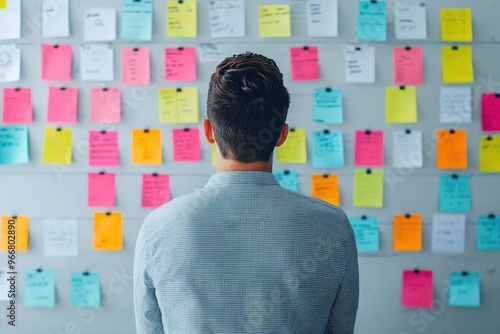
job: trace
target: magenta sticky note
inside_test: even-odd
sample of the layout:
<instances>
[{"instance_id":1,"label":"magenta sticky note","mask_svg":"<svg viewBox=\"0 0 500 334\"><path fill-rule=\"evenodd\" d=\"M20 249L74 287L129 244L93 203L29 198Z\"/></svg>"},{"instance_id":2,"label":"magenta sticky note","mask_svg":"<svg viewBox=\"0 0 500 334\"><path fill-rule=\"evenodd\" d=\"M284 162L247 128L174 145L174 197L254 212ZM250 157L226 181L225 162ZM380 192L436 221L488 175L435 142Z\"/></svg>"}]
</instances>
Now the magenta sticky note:
<instances>
[{"instance_id":1,"label":"magenta sticky note","mask_svg":"<svg viewBox=\"0 0 500 334\"><path fill-rule=\"evenodd\" d=\"M142 199L141 203L143 208L156 208L170 201L170 180L169 175L161 174L143 174L142 181Z\"/></svg>"},{"instance_id":2,"label":"magenta sticky note","mask_svg":"<svg viewBox=\"0 0 500 334\"><path fill-rule=\"evenodd\" d=\"M355 166L383 166L384 162L384 136L383 131L374 131L363 130L359 131L356 131L355 138Z\"/></svg>"},{"instance_id":3,"label":"magenta sticky note","mask_svg":"<svg viewBox=\"0 0 500 334\"><path fill-rule=\"evenodd\" d=\"M201 149L199 129L195 128L187 128L185 129L173 129L174 160L175 162L188 161L201 161Z\"/></svg>"},{"instance_id":4,"label":"magenta sticky note","mask_svg":"<svg viewBox=\"0 0 500 334\"><path fill-rule=\"evenodd\" d=\"M31 88L4 88L3 93L3 118L2 116L3 123L10 124L21 124L32 123L33 119L33 112Z\"/></svg>"},{"instance_id":5,"label":"magenta sticky note","mask_svg":"<svg viewBox=\"0 0 500 334\"><path fill-rule=\"evenodd\" d=\"M60 87L49 87L47 114L47 122L56 123L77 123L78 99L78 88Z\"/></svg>"},{"instance_id":6,"label":"magenta sticky note","mask_svg":"<svg viewBox=\"0 0 500 334\"><path fill-rule=\"evenodd\" d=\"M89 166L96 167L115 167L119 165L118 133L117 131L89 131Z\"/></svg>"},{"instance_id":7,"label":"magenta sticky note","mask_svg":"<svg viewBox=\"0 0 500 334\"><path fill-rule=\"evenodd\" d=\"M419 47L396 47L393 49L394 63L394 82L398 85L419 85L423 84L423 62L422 49Z\"/></svg>"},{"instance_id":8,"label":"magenta sticky note","mask_svg":"<svg viewBox=\"0 0 500 334\"><path fill-rule=\"evenodd\" d=\"M54 45L42 44L42 80L47 81L71 81L72 63L72 49L71 45Z\"/></svg>"},{"instance_id":9,"label":"magenta sticky note","mask_svg":"<svg viewBox=\"0 0 500 334\"><path fill-rule=\"evenodd\" d=\"M500 94L491 93L487 93L482 95L482 108L481 106L482 114L482 127L483 131L500 131Z\"/></svg>"},{"instance_id":10,"label":"magenta sticky note","mask_svg":"<svg viewBox=\"0 0 500 334\"><path fill-rule=\"evenodd\" d=\"M290 50L291 63L292 75L292 80L296 81L315 80L319 80L319 68L318 47L291 47Z\"/></svg>"},{"instance_id":11,"label":"magenta sticky note","mask_svg":"<svg viewBox=\"0 0 500 334\"><path fill-rule=\"evenodd\" d=\"M115 208L115 174L109 173L88 173L88 207L94 207Z\"/></svg>"},{"instance_id":12,"label":"magenta sticky note","mask_svg":"<svg viewBox=\"0 0 500 334\"><path fill-rule=\"evenodd\" d=\"M123 48L122 53L122 78L123 84L130 85L149 85L150 81L151 72L150 67L150 49L146 47L139 48Z\"/></svg>"},{"instance_id":13,"label":"magenta sticky note","mask_svg":"<svg viewBox=\"0 0 500 334\"><path fill-rule=\"evenodd\" d=\"M192 47L185 47L181 48L165 48L165 80L170 81L196 81L197 77L197 69L196 48Z\"/></svg>"},{"instance_id":14,"label":"magenta sticky note","mask_svg":"<svg viewBox=\"0 0 500 334\"><path fill-rule=\"evenodd\" d=\"M432 308L433 304L433 274L432 270L403 270L402 295L402 306L412 308Z\"/></svg>"},{"instance_id":15,"label":"magenta sticky note","mask_svg":"<svg viewBox=\"0 0 500 334\"><path fill-rule=\"evenodd\" d=\"M120 123L121 119L121 93L120 88L91 88L91 104L90 108L91 118L91 122L96 123Z\"/></svg>"}]
</instances>

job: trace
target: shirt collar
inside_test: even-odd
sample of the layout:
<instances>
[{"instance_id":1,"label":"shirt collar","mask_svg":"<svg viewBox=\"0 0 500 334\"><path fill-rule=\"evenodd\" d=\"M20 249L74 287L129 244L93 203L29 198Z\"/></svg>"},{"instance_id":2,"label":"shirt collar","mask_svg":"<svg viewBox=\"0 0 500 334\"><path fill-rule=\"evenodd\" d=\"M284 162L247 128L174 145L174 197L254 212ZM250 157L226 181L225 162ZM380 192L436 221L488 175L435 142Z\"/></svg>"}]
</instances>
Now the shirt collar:
<instances>
[{"instance_id":1,"label":"shirt collar","mask_svg":"<svg viewBox=\"0 0 500 334\"><path fill-rule=\"evenodd\" d=\"M207 186L215 185L232 184L243 184L266 185L279 185L279 183L273 174L268 172L262 171L226 171L222 172L219 172L211 176L206 185Z\"/></svg>"}]
</instances>

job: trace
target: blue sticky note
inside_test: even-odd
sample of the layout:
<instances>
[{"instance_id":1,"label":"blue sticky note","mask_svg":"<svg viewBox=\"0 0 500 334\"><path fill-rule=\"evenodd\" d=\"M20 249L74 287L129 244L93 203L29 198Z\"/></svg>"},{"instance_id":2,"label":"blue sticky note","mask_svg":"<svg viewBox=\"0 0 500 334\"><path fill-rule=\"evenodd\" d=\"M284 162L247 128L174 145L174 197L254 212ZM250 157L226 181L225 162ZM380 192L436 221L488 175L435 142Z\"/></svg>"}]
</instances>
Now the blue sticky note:
<instances>
[{"instance_id":1,"label":"blue sticky note","mask_svg":"<svg viewBox=\"0 0 500 334\"><path fill-rule=\"evenodd\" d=\"M478 272L451 272L450 275L449 300L449 306L480 307L480 280Z\"/></svg>"},{"instance_id":2,"label":"blue sticky note","mask_svg":"<svg viewBox=\"0 0 500 334\"><path fill-rule=\"evenodd\" d=\"M100 278L98 273L93 273L71 272L71 305L77 307L91 307L96 308L100 307L101 297Z\"/></svg>"},{"instance_id":3,"label":"blue sticky note","mask_svg":"<svg viewBox=\"0 0 500 334\"><path fill-rule=\"evenodd\" d=\"M53 270L43 269L44 270L34 269L27 269L25 273L25 290L24 288L25 302L25 306L42 307L55 307L56 292L55 285L55 274Z\"/></svg>"},{"instance_id":4,"label":"blue sticky note","mask_svg":"<svg viewBox=\"0 0 500 334\"><path fill-rule=\"evenodd\" d=\"M313 118L315 122L327 124L343 124L343 98L341 90L333 89L314 89Z\"/></svg>"},{"instance_id":5,"label":"blue sticky note","mask_svg":"<svg viewBox=\"0 0 500 334\"><path fill-rule=\"evenodd\" d=\"M439 207L439 211L444 212L471 212L470 186L470 177L468 176L457 175L453 176L446 175L441 177L440 184Z\"/></svg>"},{"instance_id":6,"label":"blue sticky note","mask_svg":"<svg viewBox=\"0 0 500 334\"><path fill-rule=\"evenodd\" d=\"M500 251L500 216L481 216L478 218L477 239L477 249L479 250L490 251L488 250Z\"/></svg>"},{"instance_id":7,"label":"blue sticky note","mask_svg":"<svg viewBox=\"0 0 500 334\"><path fill-rule=\"evenodd\" d=\"M293 191L299 192L299 177L298 172L285 170L286 171L275 171L274 174L276 178L282 187Z\"/></svg>"},{"instance_id":8,"label":"blue sticky note","mask_svg":"<svg viewBox=\"0 0 500 334\"><path fill-rule=\"evenodd\" d=\"M152 39L153 9L152 0L123 0L122 26L121 31L121 38L127 40L131 40L148 41Z\"/></svg>"},{"instance_id":9,"label":"blue sticky note","mask_svg":"<svg viewBox=\"0 0 500 334\"><path fill-rule=\"evenodd\" d=\"M28 128L25 126L9 126L7 127L0 127L0 164L25 164L29 162Z\"/></svg>"},{"instance_id":10,"label":"blue sticky note","mask_svg":"<svg viewBox=\"0 0 500 334\"><path fill-rule=\"evenodd\" d=\"M351 225L352 225L355 236L358 252L379 252L379 234L378 221L377 217L373 216L364 216L362 217L353 217L349 218Z\"/></svg>"},{"instance_id":11,"label":"blue sticky note","mask_svg":"<svg viewBox=\"0 0 500 334\"><path fill-rule=\"evenodd\" d=\"M323 131L317 131L313 132L313 150L312 165L316 168L329 168L344 167L345 163L344 159L344 155L343 132L325 130Z\"/></svg>"},{"instance_id":12,"label":"blue sticky note","mask_svg":"<svg viewBox=\"0 0 500 334\"><path fill-rule=\"evenodd\" d=\"M359 4L357 29L356 31L358 40L373 41L386 41L387 37L387 29L386 6L385 1L379 1L375 2L367 1L360 1Z\"/></svg>"}]
</instances>

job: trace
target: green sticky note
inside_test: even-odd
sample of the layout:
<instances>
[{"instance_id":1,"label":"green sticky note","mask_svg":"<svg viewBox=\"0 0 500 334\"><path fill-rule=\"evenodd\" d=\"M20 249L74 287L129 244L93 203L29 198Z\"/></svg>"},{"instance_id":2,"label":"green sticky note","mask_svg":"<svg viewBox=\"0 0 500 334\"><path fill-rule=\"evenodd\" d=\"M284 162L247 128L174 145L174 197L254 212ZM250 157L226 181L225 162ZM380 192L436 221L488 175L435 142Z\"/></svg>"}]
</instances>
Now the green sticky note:
<instances>
[{"instance_id":1,"label":"green sticky note","mask_svg":"<svg viewBox=\"0 0 500 334\"><path fill-rule=\"evenodd\" d=\"M489 216L480 216L478 220L477 235L477 249L484 251L500 251L500 216L493 215Z\"/></svg>"},{"instance_id":2,"label":"green sticky note","mask_svg":"<svg viewBox=\"0 0 500 334\"><path fill-rule=\"evenodd\" d=\"M356 169L354 176L354 207L367 207L380 208L383 206L384 182L384 174L383 170L377 169Z\"/></svg>"},{"instance_id":3,"label":"green sticky note","mask_svg":"<svg viewBox=\"0 0 500 334\"><path fill-rule=\"evenodd\" d=\"M386 41L387 37L387 32L386 3L383 1L359 1L358 20L357 24L356 35L359 40L370 41Z\"/></svg>"},{"instance_id":4,"label":"green sticky note","mask_svg":"<svg viewBox=\"0 0 500 334\"><path fill-rule=\"evenodd\" d=\"M451 272L450 275L449 300L450 306L475 307L480 307L480 280L478 272Z\"/></svg>"},{"instance_id":5,"label":"green sticky note","mask_svg":"<svg viewBox=\"0 0 500 334\"><path fill-rule=\"evenodd\" d=\"M362 217L353 217L349 218L351 224L353 228L354 233L358 252L379 252L379 234L378 221L377 217L373 216L364 216Z\"/></svg>"},{"instance_id":6,"label":"green sticky note","mask_svg":"<svg viewBox=\"0 0 500 334\"><path fill-rule=\"evenodd\" d=\"M73 272L71 275L71 305L77 307L92 307L96 308L100 307L100 297L101 293L100 288L100 279L98 273L92 273Z\"/></svg>"},{"instance_id":7,"label":"green sticky note","mask_svg":"<svg viewBox=\"0 0 500 334\"><path fill-rule=\"evenodd\" d=\"M415 86L394 86L386 88L386 123L413 123L417 122L417 103Z\"/></svg>"},{"instance_id":8,"label":"green sticky note","mask_svg":"<svg viewBox=\"0 0 500 334\"><path fill-rule=\"evenodd\" d=\"M278 162L287 163L307 163L306 129L292 128L289 132L286 140L278 149L277 158L278 156Z\"/></svg>"},{"instance_id":9,"label":"green sticky note","mask_svg":"<svg viewBox=\"0 0 500 334\"><path fill-rule=\"evenodd\" d=\"M56 290L55 289L55 275L53 270L27 269L25 273L25 287L24 291L25 299L25 305L35 307L55 307Z\"/></svg>"}]
</instances>

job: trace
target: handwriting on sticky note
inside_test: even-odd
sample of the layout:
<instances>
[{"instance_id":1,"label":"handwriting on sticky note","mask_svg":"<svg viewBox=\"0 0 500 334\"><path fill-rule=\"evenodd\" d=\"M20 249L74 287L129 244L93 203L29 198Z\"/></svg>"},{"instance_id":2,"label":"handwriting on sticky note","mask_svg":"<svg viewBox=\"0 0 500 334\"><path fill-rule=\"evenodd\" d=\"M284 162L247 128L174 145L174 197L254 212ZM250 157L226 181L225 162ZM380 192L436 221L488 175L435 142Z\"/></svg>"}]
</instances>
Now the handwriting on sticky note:
<instances>
[{"instance_id":1,"label":"handwriting on sticky note","mask_svg":"<svg viewBox=\"0 0 500 334\"><path fill-rule=\"evenodd\" d=\"M104 250L117 251L123 249L123 221L122 213L118 212L95 212L94 217L93 246L93 250Z\"/></svg>"},{"instance_id":2,"label":"handwriting on sticky note","mask_svg":"<svg viewBox=\"0 0 500 334\"><path fill-rule=\"evenodd\" d=\"M134 129L132 132L132 164L154 164L158 165L162 163L162 154L161 131L160 129Z\"/></svg>"},{"instance_id":3,"label":"handwriting on sticky note","mask_svg":"<svg viewBox=\"0 0 500 334\"><path fill-rule=\"evenodd\" d=\"M71 300L71 305L75 307L88 307L97 308L101 306L100 298L101 294L100 285L100 278L98 273L94 273L86 272L83 273L79 272L71 272L71 288L70 292Z\"/></svg>"},{"instance_id":4,"label":"handwriting on sticky note","mask_svg":"<svg viewBox=\"0 0 500 334\"><path fill-rule=\"evenodd\" d=\"M411 40L422 39L427 39L427 33L426 6L425 1L419 0L402 0L395 3L395 34L397 39Z\"/></svg>"},{"instance_id":5,"label":"handwriting on sticky note","mask_svg":"<svg viewBox=\"0 0 500 334\"><path fill-rule=\"evenodd\" d=\"M274 174L281 187L285 188L286 189L298 192L299 190L299 176L298 172L294 171L284 170L282 171L275 171Z\"/></svg>"},{"instance_id":6,"label":"handwriting on sticky note","mask_svg":"<svg viewBox=\"0 0 500 334\"><path fill-rule=\"evenodd\" d=\"M330 124L343 124L343 95L341 90L335 89L314 89L313 115L314 121L319 123Z\"/></svg>"},{"instance_id":7,"label":"handwriting on sticky note","mask_svg":"<svg viewBox=\"0 0 500 334\"><path fill-rule=\"evenodd\" d=\"M29 162L28 132L28 127L24 126L9 126L7 127L0 127L0 165L5 164L25 164Z\"/></svg>"},{"instance_id":8,"label":"handwriting on sticky note","mask_svg":"<svg viewBox=\"0 0 500 334\"><path fill-rule=\"evenodd\" d=\"M143 174L142 179L142 199L141 203L143 208L156 208L170 201L170 179L169 175L159 174Z\"/></svg>"},{"instance_id":9,"label":"handwriting on sticky note","mask_svg":"<svg viewBox=\"0 0 500 334\"><path fill-rule=\"evenodd\" d=\"M3 7L0 11L0 22L2 22L2 29L0 29L0 40L7 40L16 39L16 40L21 38L21 0L9 0L7 5L7 0L1 0L0 2L3 2Z\"/></svg>"},{"instance_id":10,"label":"handwriting on sticky note","mask_svg":"<svg viewBox=\"0 0 500 334\"><path fill-rule=\"evenodd\" d=\"M379 232L378 221L377 217L373 216L363 216L361 217L353 217L349 218L351 224L354 232L358 252L362 253L367 252L379 252Z\"/></svg>"},{"instance_id":11,"label":"handwriting on sticky note","mask_svg":"<svg viewBox=\"0 0 500 334\"><path fill-rule=\"evenodd\" d=\"M152 39L153 11L153 0L143 0L139 1L133 0L124 0L123 5L121 37L126 40L135 40L146 41Z\"/></svg>"},{"instance_id":12,"label":"handwriting on sticky note","mask_svg":"<svg viewBox=\"0 0 500 334\"><path fill-rule=\"evenodd\" d=\"M408 131L395 131L393 134L393 167L398 168L423 168L423 152L422 131Z\"/></svg>"},{"instance_id":13,"label":"handwriting on sticky note","mask_svg":"<svg viewBox=\"0 0 500 334\"><path fill-rule=\"evenodd\" d=\"M45 269L26 269L25 272L24 301L25 306L36 307L55 307L56 301L55 274L53 270Z\"/></svg>"},{"instance_id":14,"label":"handwriting on sticky note","mask_svg":"<svg viewBox=\"0 0 500 334\"><path fill-rule=\"evenodd\" d=\"M86 10L84 14L84 41L112 41L116 39L116 8L92 8Z\"/></svg>"},{"instance_id":15,"label":"handwriting on sticky note","mask_svg":"<svg viewBox=\"0 0 500 334\"><path fill-rule=\"evenodd\" d=\"M0 55L2 55L0 64L2 64L0 67L0 83L16 82L20 80L21 56L21 47L17 44L12 43L10 44L0 44ZM0 14L0 22L4 22L4 27L7 26L4 21L1 17L2 15Z\"/></svg>"},{"instance_id":16,"label":"handwriting on sticky note","mask_svg":"<svg viewBox=\"0 0 500 334\"><path fill-rule=\"evenodd\" d=\"M49 87L49 91L47 113L47 122L56 123L67 123L69 124L77 122L78 96L78 88L61 87Z\"/></svg>"},{"instance_id":17,"label":"handwriting on sticky note","mask_svg":"<svg viewBox=\"0 0 500 334\"><path fill-rule=\"evenodd\" d=\"M167 0L167 36L172 37L197 37L197 1L189 0L182 1L174 0Z\"/></svg>"},{"instance_id":18,"label":"handwriting on sticky note","mask_svg":"<svg viewBox=\"0 0 500 334\"><path fill-rule=\"evenodd\" d=\"M439 206L439 211L444 212L471 212L470 184L470 176L462 175L442 175L440 181Z\"/></svg>"},{"instance_id":19,"label":"handwriting on sticky note","mask_svg":"<svg viewBox=\"0 0 500 334\"><path fill-rule=\"evenodd\" d=\"M437 168L448 169L467 169L467 135L466 130L438 130L437 135Z\"/></svg>"},{"instance_id":20,"label":"handwriting on sticky note","mask_svg":"<svg viewBox=\"0 0 500 334\"><path fill-rule=\"evenodd\" d=\"M356 131L355 140L355 166L383 166L384 162L384 135L382 131Z\"/></svg>"},{"instance_id":21,"label":"handwriting on sticky note","mask_svg":"<svg viewBox=\"0 0 500 334\"><path fill-rule=\"evenodd\" d=\"M375 83L375 47L365 45L361 47L357 46L349 45L344 48L344 52L346 73L346 83Z\"/></svg>"},{"instance_id":22,"label":"handwriting on sticky note","mask_svg":"<svg viewBox=\"0 0 500 334\"><path fill-rule=\"evenodd\" d=\"M338 35L338 0L307 0L307 26L308 36L315 37L334 37Z\"/></svg>"},{"instance_id":23,"label":"handwriting on sticky note","mask_svg":"<svg viewBox=\"0 0 500 334\"><path fill-rule=\"evenodd\" d=\"M396 214L393 218L393 251L422 251L422 216L419 214Z\"/></svg>"},{"instance_id":24,"label":"handwriting on sticky note","mask_svg":"<svg viewBox=\"0 0 500 334\"><path fill-rule=\"evenodd\" d=\"M210 19L211 37L215 38L224 37L245 37L245 4L244 0L216 0L210 2Z\"/></svg>"},{"instance_id":25,"label":"handwriting on sticky note","mask_svg":"<svg viewBox=\"0 0 500 334\"><path fill-rule=\"evenodd\" d=\"M42 12L38 14L42 19L41 25L42 31L42 35L44 38L51 37L67 37L70 35L69 12L69 0L58 0L57 5L51 0L42 0Z\"/></svg>"},{"instance_id":26,"label":"handwriting on sticky note","mask_svg":"<svg viewBox=\"0 0 500 334\"><path fill-rule=\"evenodd\" d=\"M472 29L472 13L470 8L442 8L440 12L441 24L441 36L443 41L447 41L470 42L473 40Z\"/></svg>"},{"instance_id":27,"label":"handwriting on sticky note","mask_svg":"<svg viewBox=\"0 0 500 334\"><path fill-rule=\"evenodd\" d=\"M195 128L187 128L185 129L173 129L173 142L174 160L175 162L188 161L201 161L201 149L199 129Z\"/></svg>"},{"instance_id":28,"label":"handwriting on sticky note","mask_svg":"<svg viewBox=\"0 0 500 334\"><path fill-rule=\"evenodd\" d=\"M82 81L114 81L114 50L112 45L100 44L86 44L81 47L80 58L81 65L80 70L81 75L80 77Z\"/></svg>"},{"instance_id":29,"label":"handwriting on sticky note","mask_svg":"<svg viewBox=\"0 0 500 334\"><path fill-rule=\"evenodd\" d=\"M42 80L47 81L71 81L72 63L72 45L54 45L42 44Z\"/></svg>"},{"instance_id":30,"label":"handwriting on sticky note","mask_svg":"<svg viewBox=\"0 0 500 334\"><path fill-rule=\"evenodd\" d=\"M370 1L360 1L358 11L358 20L357 24L356 35L359 40L372 41L386 41L387 37L386 3L382 1L378 1L374 2Z\"/></svg>"},{"instance_id":31,"label":"handwriting on sticky note","mask_svg":"<svg viewBox=\"0 0 500 334\"><path fill-rule=\"evenodd\" d=\"M383 206L384 190L384 171L371 169L370 170L360 169L356 169L354 176L354 186L353 201L355 207L367 207L380 208Z\"/></svg>"},{"instance_id":32,"label":"handwriting on sticky note","mask_svg":"<svg viewBox=\"0 0 500 334\"><path fill-rule=\"evenodd\" d=\"M433 217L432 244L432 251L442 253L464 253L465 235L465 229L466 219L465 215L443 214L434 214Z\"/></svg>"},{"instance_id":33,"label":"handwriting on sticky note","mask_svg":"<svg viewBox=\"0 0 500 334\"><path fill-rule=\"evenodd\" d=\"M72 128L55 128L57 127L46 126L44 132L44 143L42 157L42 162L46 163L71 164L72 156Z\"/></svg>"},{"instance_id":34,"label":"handwriting on sticky note","mask_svg":"<svg viewBox=\"0 0 500 334\"><path fill-rule=\"evenodd\" d=\"M454 272L450 273L449 302L449 306L480 307L480 283L479 272Z\"/></svg>"},{"instance_id":35,"label":"handwriting on sticky note","mask_svg":"<svg viewBox=\"0 0 500 334\"><path fill-rule=\"evenodd\" d=\"M500 131L500 94L489 93L487 94L482 94L481 104L482 122L482 131Z\"/></svg>"},{"instance_id":36,"label":"handwriting on sticky note","mask_svg":"<svg viewBox=\"0 0 500 334\"><path fill-rule=\"evenodd\" d=\"M491 214L487 216L481 216L478 218L477 239L477 249L481 251L500 251L500 216Z\"/></svg>"},{"instance_id":37,"label":"handwriting on sticky note","mask_svg":"<svg viewBox=\"0 0 500 334\"><path fill-rule=\"evenodd\" d=\"M159 88L159 103L160 123L197 123L199 119L199 112L198 87L185 87L183 88Z\"/></svg>"},{"instance_id":38,"label":"handwriting on sticky note","mask_svg":"<svg viewBox=\"0 0 500 334\"><path fill-rule=\"evenodd\" d=\"M150 81L150 49L145 47L139 48L123 48L122 53L122 78L123 84L130 85L149 85Z\"/></svg>"},{"instance_id":39,"label":"handwriting on sticky note","mask_svg":"<svg viewBox=\"0 0 500 334\"><path fill-rule=\"evenodd\" d=\"M317 198L321 199L326 202L336 206L340 206L340 192L338 182L338 176L334 174L327 174L323 175L319 174L312 174L312 191L311 196Z\"/></svg>"},{"instance_id":40,"label":"handwriting on sticky note","mask_svg":"<svg viewBox=\"0 0 500 334\"><path fill-rule=\"evenodd\" d=\"M3 118L2 116L3 123L10 124L20 124L31 123L33 120L33 116L32 93L31 88L16 89L12 88L4 88L3 93Z\"/></svg>"},{"instance_id":41,"label":"handwriting on sticky note","mask_svg":"<svg viewBox=\"0 0 500 334\"><path fill-rule=\"evenodd\" d=\"M472 101L471 87L441 87L440 106L440 123L452 124L471 123Z\"/></svg>"},{"instance_id":42,"label":"handwriting on sticky note","mask_svg":"<svg viewBox=\"0 0 500 334\"><path fill-rule=\"evenodd\" d=\"M96 167L115 167L119 165L118 135L118 131L89 131L89 166Z\"/></svg>"},{"instance_id":43,"label":"handwriting on sticky note","mask_svg":"<svg viewBox=\"0 0 500 334\"><path fill-rule=\"evenodd\" d=\"M197 75L196 48L192 47L185 47L181 48L165 48L165 80L170 81L196 81Z\"/></svg>"},{"instance_id":44,"label":"handwriting on sticky note","mask_svg":"<svg viewBox=\"0 0 500 334\"><path fill-rule=\"evenodd\" d=\"M259 8L259 25L260 37L291 37L291 28L290 5L260 5Z\"/></svg>"},{"instance_id":45,"label":"handwriting on sticky note","mask_svg":"<svg viewBox=\"0 0 500 334\"><path fill-rule=\"evenodd\" d=\"M403 270L402 295L402 306L410 308L432 308L433 304L433 274L432 270Z\"/></svg>"},{"instance_id":46,"label":"handwriting on sticky note","mask_svg":"<svg viewBox=\"0 0 500 334\"><path fill-rule=\"evenodd\" d=\"M44 220L44 256L78 256L78 221L74 220Z\"/></svg>"},{"instance_id":47,"label":"handwriting on sticky note","mask_svg":"<svg viewBox=\"0 0 500 334\"><path fill-rule=\"evenodd\" d=\"M319 80L319 68L318 47L290 47L290 53L292 72L292 80L296 81L315 80Z\"/></svg>"},{"instance_id":48,"label":"handwriting on sticky note","mask_svg":"<svg viewBox=\"0 0 500 334\"><path fill-rule=\"evenodd\" d=\"M16 252L25 252L28 250L29 236L29 216L19 216L15 217L9 216L1 216L1 221L0 250L5 253L9 248L9 240L8 236L13 234L8 231L14 231L15 241L16 239L15 248Z\"/></svg>"},{"instance_id":49,"label":"handwriting on sticky note","mask_svg":"<svg viewBox=\"0 0 500 334\"><path fill-rule=\"evenodd\" d=\"M397 85L419 85L423 84L423 64L422 49L419 47L397 47L393 49L394 59L394 83Z\"/></svg>"},{"instance_id":50,"label":"handwriting on sticky note","mask_svg":"<svg viewBox=\"0 0 500 334\"><path fill-rule=\"evenodd\" d=\"M442 46L442 62L443 82L448 83L470 83L474 82L474 77L472 51L471 46L462 45L458 46Z\"/></svg>"},{"instance_id":51,"label":"handwriting on sticky note","mask_svg":"<svg viewBox=\"0 0 500 334\"><path fill-rule=\"evenodd\" d=\"M279 162L288 163L307 163L306 129L294 128L289 130L290 131L284 144L278 147L277 157Z\"/></svg>"},{"instance_id":52,"label":"handwriting on sticky note","mask_svg":"<svg viewBox=\"0 0 500 334\"><path fill-rule=\"evenodd\" d=\"M389 123L417 123L417 105L416 90L414 86L404 86L402 87L386 87L386 121Z\"/></svg>"},{"instance_id":53,"label":"handwriting on sticky note","mask_svg":"<svg viewBox=\"0 0 500 334\"><path fill-rule=\"evenodd\" d=\"M500 172L500 136L498 135L496 136L485 136L481 137L480 142L480 172Z\"/></svg>"},{"instance_id":54,"label":"handwriting on sticky note","mask_svg":"<svg viewBox=\"0 0 500 334\"><path fill-rule=\"evenodd\" d=\"M121 93L120 88L91 88L91 104L90 108L91 118L91 122L96 123L120 123L121 119Z\"/></svg>"},{"instance_id":55,"label":"handwriting on sticky note","mask_svg":"<svg viewBox=\"0 0 500 334\"><path fill-rule=\"evenodd\" d=\"M115 174L109 173L88 173L88 207L97 207L114 208L116 204L115 183Z\"/></svg>"},{"instance_id":56,"label":"handwriting on sticky note","mask_svg":"<svg viewBox=\"0 0 500 334\"><path fill-rule=\"evenodd\" d=\"M344 153L343 132L326 130L324 131L317 131L313 132L313 154L312 161L313 167L320 168L326 168L343 167L345 164Z\"/></svg>"}]
</instances>

